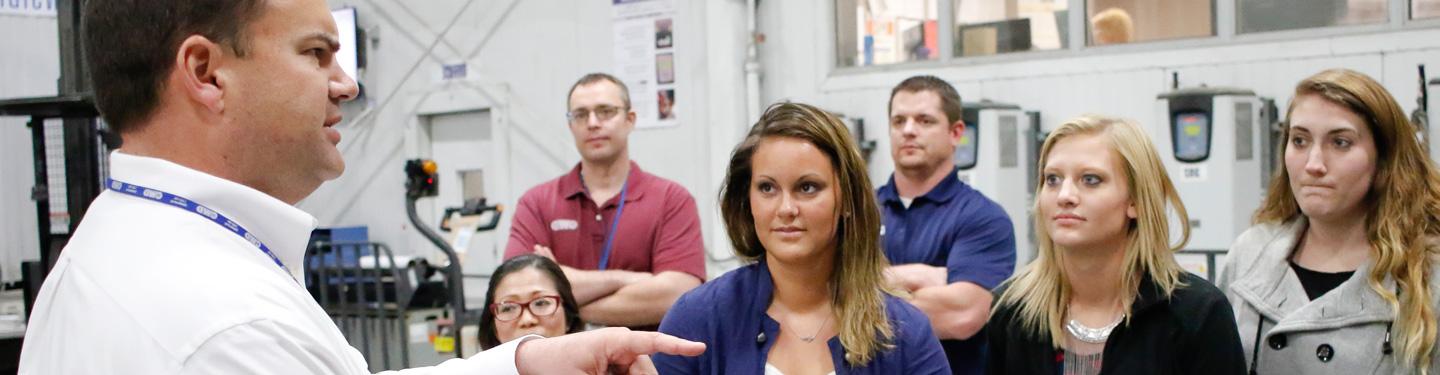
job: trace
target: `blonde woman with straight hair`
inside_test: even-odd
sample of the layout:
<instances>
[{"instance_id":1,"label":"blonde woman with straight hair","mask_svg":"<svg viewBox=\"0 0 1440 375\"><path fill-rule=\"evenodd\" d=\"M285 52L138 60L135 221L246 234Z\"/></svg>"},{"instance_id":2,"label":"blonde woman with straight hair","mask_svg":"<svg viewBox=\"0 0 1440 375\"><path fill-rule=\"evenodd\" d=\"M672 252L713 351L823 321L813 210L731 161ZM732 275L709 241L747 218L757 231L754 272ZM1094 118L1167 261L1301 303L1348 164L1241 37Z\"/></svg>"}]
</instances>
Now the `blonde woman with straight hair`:
<instances>
[{"instance_id":1,"label":"blonde woman with straight hair","mask_svg":"<svg viewBox=\"0 0 1440 375\"><path fill-rule=\"evenodd\" d=\"M1415 136L1417 130L1385 88L1366 75L1351 70L1337 69L1320 72L1300 82L1288 109L1283 164L1276 172L1253 225L1233 243L1220 281L1233 305L1252 373L1437 374L1437 294L1440 290L1436 261L1440 248L1440 175Z\"/></svg>"},{"instance_id":2,"label":"blonde woman with straight hair","mask_svg":"<svg viewBox=\"0 0 1440 375\"><path fill-rule=\"evenodd\" d=\"M883 270L889 265L879 246L880 215L859 149L841 120L813 106L795 103L773 104L733 152L720 195L721 209L728 233L739 257L749 263L687 293L676 302L661 323L659 331L708 344L708 350L700 357L657 356L654 363L663 374L950 374L948 363L925 315L884 288Z\"/></svg>"},{"instance_id":3,"label":"blonde woman with straight hair","mask_svg":"<svg viewBox=\"0 0 1440 375\"><path fill-rule=\"evenodd\" d=\"M1243 372L1243 358L1231 310L1222 292L1204 280L1181 269L1173 256L1189 239L1189 219L1149 137L1133 122L1098 116L1085 116L1067 121L1049 135L1040 152L1041 183L1036 192L1035 225L1039 247L1038 258L996 290L999 296L989 324L988 374L1237 374ZM1180 241L1172 241L1167 206L1179 217Z\"/></svg>"}]
</instances>

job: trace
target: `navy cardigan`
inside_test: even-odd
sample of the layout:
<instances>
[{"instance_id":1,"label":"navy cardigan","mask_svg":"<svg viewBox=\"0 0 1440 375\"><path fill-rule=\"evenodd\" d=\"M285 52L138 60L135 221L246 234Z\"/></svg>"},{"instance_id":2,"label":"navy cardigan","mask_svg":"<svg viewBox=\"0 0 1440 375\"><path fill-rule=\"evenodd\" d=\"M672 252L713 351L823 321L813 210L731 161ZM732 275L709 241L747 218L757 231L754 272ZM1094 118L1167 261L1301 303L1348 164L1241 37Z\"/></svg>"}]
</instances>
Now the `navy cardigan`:
<instances>
[{"instance_id":1,"label":"navy cardigan","mask_svg":"<svg viewBox=\"0 0 1440 375\"><path fill-rule=\"evenodd\" d=\"M773 292L771 276L765 261L738 268L685 294L671 308L660 325L660 332L707 344L706 352L697 357L657 355L652 358L660 374L763 374L768 353L779 334L780 325L766 314ZM844 360L844 349L838 337L831 338L828 343L837 375L850 374L950 374L950 369L945 354L926 317L921 311L900 299L887 295L885 299L886 314L895 335L893 349L880 352L864 367L849 367Z\"/></svg>"}]
</instances>

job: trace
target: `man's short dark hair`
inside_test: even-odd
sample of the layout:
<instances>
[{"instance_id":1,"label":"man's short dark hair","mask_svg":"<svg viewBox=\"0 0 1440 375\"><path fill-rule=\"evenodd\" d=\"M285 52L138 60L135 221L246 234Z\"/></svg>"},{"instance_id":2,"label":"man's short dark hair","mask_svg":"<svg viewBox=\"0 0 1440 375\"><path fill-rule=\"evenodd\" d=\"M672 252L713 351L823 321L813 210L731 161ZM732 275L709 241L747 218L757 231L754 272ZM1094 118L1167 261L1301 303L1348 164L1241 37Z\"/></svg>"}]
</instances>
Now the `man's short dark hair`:
<instances>
[{"instance_id":1,"label":"man's short dark hair","mask_svg":"<svg viewBox=\"0 0 1440 375\"><path fill-rule=\"evenodd\" d=\"M97 106L111 128L122 133L133 129L136 124L151 115L158 106L166 75L174 68L175 57L181 42L192 35L201 35L232 50L238 56L245 57L247 43L244 37L246 26L260 15L265 0L86 0L82 22L83 44Z\"/></svg>"},{"instance_id":2,"label":"man's short dark hair","mask_svg":"<svg viewBox=\"0 0 1440 375\"><path fill-rule=\"evenodd\" d=\"M960 95L954 87L942 79L929 75L919 75L908 78L893 88L890 97L890 101L887 105L887 117L893 112L893 99L896 94L903 91L915 93L922 92L933 92L941 99L941 111L946 115L947 125L962 120L962 107Z\"/></svg>"},{"instance_id":3,"label":"man's short dark hair","mask_svg":"<svg viewBox=\"0 0 1440 375\"><path fill-rule=\"evenodd\" d=\"M567 110L569 110L570 101L570 97L577 88L581 86L588 85L604 81L610 82L616 85L620 90L622 102L625 108L631 108L631 102L627 85L617 78L609 74L596 72L587 74L579 79L570 89L567 95Z\"/></svg>"}]
</instances>

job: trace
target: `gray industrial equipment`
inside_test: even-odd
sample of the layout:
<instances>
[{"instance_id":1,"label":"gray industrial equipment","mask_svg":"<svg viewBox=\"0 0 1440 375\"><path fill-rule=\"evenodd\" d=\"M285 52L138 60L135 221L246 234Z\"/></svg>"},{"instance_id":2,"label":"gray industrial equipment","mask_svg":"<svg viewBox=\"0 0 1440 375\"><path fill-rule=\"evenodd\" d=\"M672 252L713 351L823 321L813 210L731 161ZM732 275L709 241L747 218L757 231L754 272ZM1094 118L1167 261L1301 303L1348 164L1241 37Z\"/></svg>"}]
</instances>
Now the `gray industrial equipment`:
<instances>
[{"instance_id":1,"label":"gray industrial equipment","mask_svg":"<svg viewBox=\"0 0 1440 375\"><path fill-rule=\"evenodd\" d=\"M1158 95L1157 111L1161 116L1159 129L1151 129L1151 135L1166 168L1187 209L1191 227L1191 236L1185 252L1176 257L1190 271L1213 280L1231 243L1250 223L1250 218L1259 205L1266 181L1265 170L1267 143L1271 137L1271 104L1250 90L1226 87L1197 87L1176 90Z\"/></svg>"},{"instance_id":2,"label":"gray industrial equipment","mask_svg":"<svg viewBox=\"0 0 1440 375\"><path fill-rule=\"evenodd\" d=\"M1029 214L1034 190L1027 175L1032 171L1029 160L1034 151L1035 130L1031 117L1017 105L986 101L961 104L963 108L962 118L966 125L966 130L955 150L954 161L958 168L957 177L1000 205L1012 220L1016 239L1016 267L1021 267L1035 257L1035 248L1031 239L1031 222Z\"/></svg>"},{"instance_id":3,"label":"gray industrial equipment","mask_svg":"<svg viewBox=\"0 0 1440 375\"><path fill-rule=\"evenodd\" d=\"M32 307L40 286L92 201L102 190L108 151L119 147L119 136L106 132L93 102L87 67L83 59L80 29L82 8L86 0L60 0L55 3L60 60L59 95L53 97L21 98L0 101L0 116L29 116L27 126L31 129L35 180L31 196L36 205L39 262L22 262L22 269L26 315ZM52 207L52 190L55 197L64 199L64 208ZM60 155L53 160L46 155ZM58 124L47 130L47 124Z\"/></svg>"},{"instance_id":4,"label":"gray industrial equipment","mask_svg":"<svg viewBox=\"0 0 1440 375\"><path fill-rule=\"evenodd\" d=\"M1435 127L1440 125L1440 95L1432 94L1439 92L1440 88L1440 78L1430 79L1426 93L1426 105L1425 112L1427 113L1428 123L1425 129L1428 135L1428 146L1430 154L1433 160L1440 162L1440 139L1440 132L1433 129Z\"/></svg>"}]
</instances>

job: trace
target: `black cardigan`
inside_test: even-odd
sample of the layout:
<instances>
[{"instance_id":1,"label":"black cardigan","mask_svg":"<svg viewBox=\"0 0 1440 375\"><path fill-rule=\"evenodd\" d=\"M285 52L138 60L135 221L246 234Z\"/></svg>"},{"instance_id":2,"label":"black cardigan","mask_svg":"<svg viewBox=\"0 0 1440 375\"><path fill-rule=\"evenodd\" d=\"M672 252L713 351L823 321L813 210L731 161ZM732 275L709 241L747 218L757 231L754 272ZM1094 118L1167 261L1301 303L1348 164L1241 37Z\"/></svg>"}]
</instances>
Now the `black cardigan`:
<instances>
[{"instance_id":1,"label":"black cardigan","mask_svg":"<svg viewBox=\"0 0 1440 375\"><path fill-rule=\"evenodd\" d=\"M1132 305L1133 314L1128 323L1115 327L1105 344L1101 374L1244 374L1245 361L1231 306L1222 292L1210 283L1192 274L1184 273L1181 279L1186 286L1176 288L1168 300L1159 288L1146 276ZM1050 337L1036 337L1021 328L1017 305L1005 305L996 310L988 324L988 347L987 374L1029 374L1052 375L1061 374L1062 351L1052 347ZM1006 282L994 291L997 302L1010 283Z\"/></svg>"}]
</instances>

